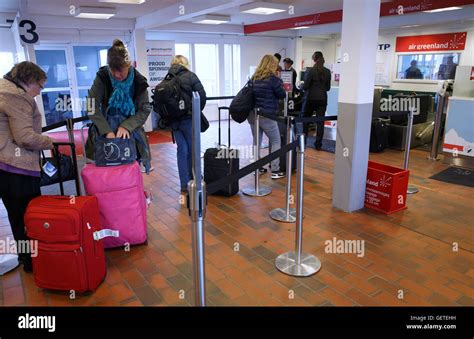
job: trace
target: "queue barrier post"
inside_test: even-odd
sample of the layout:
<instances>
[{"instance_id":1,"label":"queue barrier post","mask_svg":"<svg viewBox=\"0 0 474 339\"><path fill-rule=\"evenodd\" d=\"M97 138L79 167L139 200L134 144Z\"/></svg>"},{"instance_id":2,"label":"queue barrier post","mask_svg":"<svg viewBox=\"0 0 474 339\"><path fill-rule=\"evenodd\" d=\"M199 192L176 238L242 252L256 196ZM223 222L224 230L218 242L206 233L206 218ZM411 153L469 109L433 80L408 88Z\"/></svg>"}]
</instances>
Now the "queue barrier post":
<instances>
[{"instance_id":1,"label":"queue barrier post","mask_svg":"<svg viewBox=\"0 0 474 339\"><path fill-rule=\"evenodd\" d=\"M290 208L291 191L292 169L292 149L287 153L286 162L286 174L287 178L286 193L286 203L285 208L276 208L272 210L269 214L272 219L282 222L292 223L296 221L296 208ZM292 117L288 118L288 92L286 95L284 109L284 116L287 117L287 145L293 141L293 136L292 121Z\"/></svg>"},{"instance_id":2,"label":"queue barrier post","mask_svg":"<svg viewBox=\"0 0 474 339\"><path fill-rule=\"evenodd\" d=\"M201 147L200 136L201 125L200 116L200 98L198 92L193 92L192 111L193 111L192 118L193 125L192 132L193 141L192 148L193 179L188 184L188 205L189 213L192 223L192 246L193 268L193 275L195 298L195 306L206 306L206 286L205 281L204 232L203 224L206 210L206 186L201 174L201 164L200 151Z\"/></svg>"},{"instance_id":3,"label":"queue barrier post","mask_svg":"<svg viewBox=\"0 0 474 339\"><path fill-rule=\"evenodd\" d=\"M321 262L316 256L302 252L303 238L303 209L304 187L304 167L305 141L304 134L298 134L299 148L298 147L297 177L297 190L296 213L296 228L295 251L286 252L278 256L275 261L276 268L282 272L291 276L302 277L310 276L318 272L321 268Z\"/></svg>"},{"instance_id":4,"label":"queue barrier post","mask_svg":"<svg viewBox=\"0 0 474 339\"><path fill-rule=\"evenodd\" d=\"M408 123L406 133L405 143L404 160L404 170L408 170L409 159L410 153L411 140L413 123L414 115L413 109L411 108L410 107L408 118ZM407 190L407 194L414 194L420 191L418 189L416 186L412 185L409 184Z\"/></svg>"},{"instance_id":5,"label":"queue barrier post","mask_svg":"<svg viewBox=\"0 0 474 339\"><path fill-rule=\"evenodd\" d=\"M269 195L272 191L270 187L260 186L259 179L259 169L256 169L254 175L255 175L254 182L254 187L243 188L242 191L245 195L251 196L258 197ZM259 117L258 110L256 109L254 110L255 116L255 123L254 127L255 131L255 139L254 150L256 154L256 161L260 160L260 147L259 128L260 130L259 123Z\"/></svg>"}]
</instances>

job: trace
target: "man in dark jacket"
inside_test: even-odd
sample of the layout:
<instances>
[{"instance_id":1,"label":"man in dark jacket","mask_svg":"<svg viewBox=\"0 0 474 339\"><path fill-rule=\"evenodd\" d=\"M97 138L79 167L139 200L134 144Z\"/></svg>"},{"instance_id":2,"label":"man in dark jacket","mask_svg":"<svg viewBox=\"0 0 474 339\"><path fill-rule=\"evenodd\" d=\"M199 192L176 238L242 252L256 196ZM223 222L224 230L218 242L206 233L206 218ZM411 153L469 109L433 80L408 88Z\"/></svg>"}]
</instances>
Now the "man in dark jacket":
<instances>
[{"instance_id":1,"label":"man in dark jacket","mask_svg":"<svg viewBox=\"0 0 474 339\"><path fill-rule=\"evenodd\" d=\"M331 87L331 71L322 65L324 65L324 59L322 53L318 51L313 54L312 58L314 62L314 66L306 70L303 88L305 92L305 98L303 106L303 112L304 116L308 117L313 115L314 111L318 117L325 116L327 105L327 93ZM324 131L324 122L317 122L317 131L316 140L314 145L317 151L321 149ZM308 134L309 126L306 122L304 125L304 132L307 137Z\"/></svg>"}]
</instances>

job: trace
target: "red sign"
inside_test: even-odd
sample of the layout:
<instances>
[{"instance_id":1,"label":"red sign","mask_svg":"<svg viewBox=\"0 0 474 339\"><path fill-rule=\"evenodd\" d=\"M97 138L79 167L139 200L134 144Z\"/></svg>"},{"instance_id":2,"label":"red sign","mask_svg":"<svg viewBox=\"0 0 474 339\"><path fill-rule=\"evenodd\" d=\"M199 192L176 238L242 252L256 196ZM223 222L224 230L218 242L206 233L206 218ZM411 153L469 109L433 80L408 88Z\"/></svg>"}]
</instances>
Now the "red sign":
<instances>
[{"instance_id":1,"label":"red sign","mask_svg":"<svg viewBox=\"0 0 474 339\"><path fill-rule=\"evenodd\" d=\"M244 27L244 33L248 34L267 31L294 28L323 24L338 22L342 21L342 10L337 10L335 11L312 14L313 15L302 16L291 18L266 22L256 24L246 25Z\"/></svg>"},{"instance_id":2,"label":"red sign","mask_svg":"<svg viewBox=\"0 0 474 339\"><path fill-rule=\"evenodd\" d=\"M304 16L292 17L285 19L270 21L256 24L244 25L244 33L249 34L268 31L286 29L299 27L333 23L342 21L342 9L329 12L317 13ZM471 5L474 4L474 0L394 0L396 1L385 2L381 4L380 17L387 16L402 15L450 7Z\"/></svg>"},{"instance_id":3,"label":"red sign","mask_svg":"<svg viewBox=\"0 0 474 339\"><path fill-rule=\"evenodd\" d=\"M465 50L465 47L467 32L458 32L456 33L439 34L416 36L411 36L397 37L396 46L396 52L416 52L439 51Z\"/></svg>"}]
</instances>

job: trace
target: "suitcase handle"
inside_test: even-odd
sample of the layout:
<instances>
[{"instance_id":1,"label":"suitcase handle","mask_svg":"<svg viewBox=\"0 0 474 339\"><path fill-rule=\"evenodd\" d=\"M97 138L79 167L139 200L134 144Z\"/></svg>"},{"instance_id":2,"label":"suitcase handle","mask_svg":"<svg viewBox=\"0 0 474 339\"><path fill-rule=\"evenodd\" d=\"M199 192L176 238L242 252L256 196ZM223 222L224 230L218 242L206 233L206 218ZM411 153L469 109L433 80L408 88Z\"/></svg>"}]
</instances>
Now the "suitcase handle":
<instances>
[{"instance_id":1,"label":"suitcase handle","mask_svg":"<svg viewBox=\"0 0 474 339\"><path fill-rule=\"evenodd\" d=\"M225 106L220 106L222 107L218 107L218 135L219 133L218 140L219 140L218 143L220 147L221 145L221 110L227 110L228 112L228 148L232 147L231 146L230 124L230 114L229 107Z\"/></svg>"}]
</instances>

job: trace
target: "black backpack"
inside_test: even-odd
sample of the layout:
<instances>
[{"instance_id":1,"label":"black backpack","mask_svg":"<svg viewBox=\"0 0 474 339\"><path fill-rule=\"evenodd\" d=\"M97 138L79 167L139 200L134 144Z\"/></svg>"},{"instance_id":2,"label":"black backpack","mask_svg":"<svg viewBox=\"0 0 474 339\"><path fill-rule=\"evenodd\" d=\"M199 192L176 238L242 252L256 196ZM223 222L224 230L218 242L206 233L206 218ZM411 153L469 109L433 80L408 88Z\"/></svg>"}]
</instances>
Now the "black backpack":
<instances>
[{"instance_id":1,"label":"black backpack","mask_svg":"<svg viewBox=\"0 0 474 339\"><path fill-rule=\"evenodd\" d=\"M181 120L188 112L190 107L189 100L187 99L185 94L182 90L181 81L178 75L169 72L162 81L154 88L153 103L153 108L155 112L159 114L161 119L168 125L173 122Z\"/></svg>"},{"instance_id":2,"label":"black backpack","mask_svg":"<svg viewBox=\"0 0 474 339\"><path fill-rule=\"evenodd\" d=\"M248 81L246 85L242 88L234 98L230 104L229 111L233 120L239 123L244 122L247 118L250 112L254 109L255 103L254 95L253 90L253 81Z\"/></svg>"}]
</instances>

